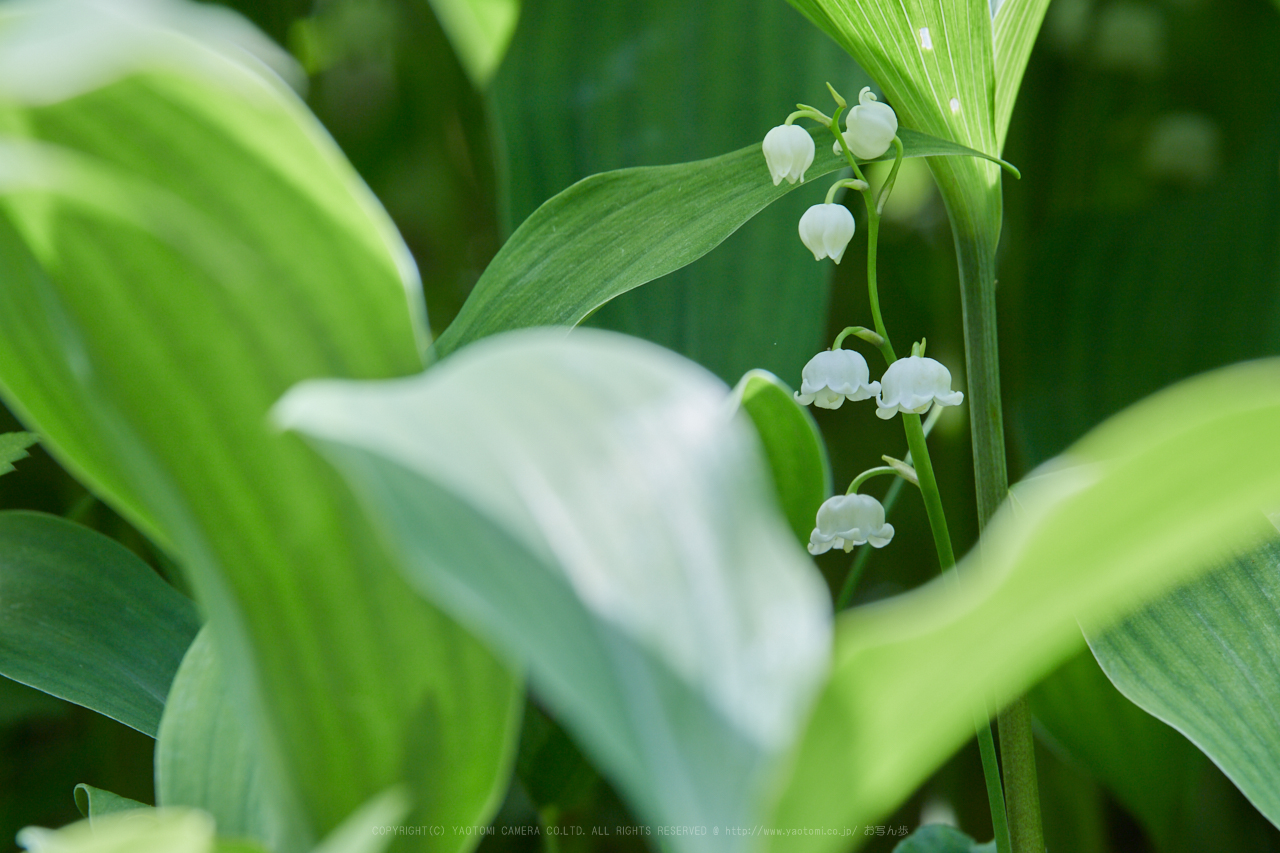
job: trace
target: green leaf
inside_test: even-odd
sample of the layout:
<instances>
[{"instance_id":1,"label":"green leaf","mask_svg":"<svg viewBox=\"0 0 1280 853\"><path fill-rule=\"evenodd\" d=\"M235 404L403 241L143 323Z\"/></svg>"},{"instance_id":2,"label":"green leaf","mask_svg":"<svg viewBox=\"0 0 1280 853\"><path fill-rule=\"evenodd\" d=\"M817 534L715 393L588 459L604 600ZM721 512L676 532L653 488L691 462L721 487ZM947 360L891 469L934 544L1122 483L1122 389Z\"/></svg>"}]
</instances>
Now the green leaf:
<instances>
[{"instance_id":1,"label":"green leaf","mask_svg":"<svg viewBox=\"0 0 1280 853\"><path fill-rule=\"evenodd\" d=\"M148 805L116 794L81 783L74 788L74 796L76 805L82 815L91 820L118 812L153 808Z\"/></svg>"},{"instance_id":2,"label":"green leaf","mask_svg":"<svg viewBox=\"0 0 1280 853\"><path fill-rule=\"evenodd\" d=\"M761 439L779 503L794 533L801 544L808 544L818 508L832 492L832 478L825 443L810 413L795 401L792 390L774 375L763 370L755 370L745 374L734 390L734 397L750 418Z\"/></svg>"},{"instance_id":3,"label":"green leaf","mask_svg":"<svg viewBox=\"0 0 1280 853\"><path fill-rule=\"evenodd\" d=\"M4 602L5 618L0 621L0 673L49 694L89 708L154 737L171 681L199 625L195 607L131 552L109 538L58 517L23 511L0 512L0 601Z\"/></svg>"},{"instance_id":4,"label":"green leaf","mask_svg":"<svg viewBox=\"0 0 1280 853\"><path fill-rule=\"evenodd\" d=\"M763 208L795 188L788 184L773 186L758 143L737 151L694 163L618 170L585 178L542 205L507 241L481 277L458 316L436 342L437 355L446 356L467 343L498 332L539 325L574 325L616 296L686 265L712 249ZM908 157L950 156L987 157L975 150L903 129L899 133ZM843 161L832 153L828 130L814 129L818 144L816 159L805 179L812 180L843 168ZM893 159L888 152L877 160Z\"/></svg>"},{"instance_id":5,"label":"green leaf","mask_svg":"<svg viewBox=\"0 0 1280 853\"><path fill-rule=\"evenodd\" d=\"M995 104L994 116L996 144L991 150L1002 153L1009 123L1030 54L1049 4L1049 0L1002 0L993 21L994 36Z\"/></svg>"},{"instance_id":6,"label":"green leaf","mask_svg":"<svg viewBox=\"0 0 1280 853\"><path fill-rule=\"evenodd\" d=\"M1261 547L1232 558L1215 571L1166 595L1107 631L1086 630L1092 650L1109 678L1128 699L1185 735L1212 759L1268 819L1280 826L1280 782L1274 770L1280 760L1280 723L1273 713L1280 690L1280 621L1275 602L1280 599L1280 539L1273 537Z\"/></svg>"},{"instance_id":7,"label":"green leaf","mask_svg":"<svg viewBox=\"0 0 1280 853\"><path fill-rule=\"evenodd\" d=\"M905 595L849 611L837 623L835 665L782 790L774 822L778 827L829 827L863 823L894 808L972 733L972 709L1003 702L1025 690L1079 645L1077 618L1101 625L1204 568L1209 558L1258 534L1250 516L1280 493L1280 445L1272 439L1280 408L1280 360L1243 364L1184 382L1131 408L1094 430L1061 457L1048 472L1024 482L983 535L981 547L962 561L956 572ZM787 849L832 849L833 837L804 837Z\"/></svg>"},{"instance_id":8,"label":"green leaf","mask_svg":"<svg viewBox=\"0 0 1280 853\"><path fill-rule=\"evenodd\" d=\"M969 836L953 827L941 824L929 824L921 827L894 847L894 853L990 853L995 850L994 843L978 844Z\"/></svg>"},{"instance_id":9,"label":"green leaf","mask_svg":"<svg viewBox=\"0 0 1280 853\"><path fill-rule=\"evenodd\" d=\"M520 0L430 0L430 4L473 84L481 91L485 88L500 64L515 31L520 12Z\"/></svg>"},{"instance_id":10,"label":"green leaf","mask_svg":"<svg viewBox=\"0 0 1280 853\"><path fill-rule=\"evenodd\" d=\"M724 407L728 389L696 365L652 344L616 334L581 329L568 338L542 330L505 335L475 346L418 378L377 383L314 381L290 391L276 410L278 420L313 437L366 500L417 586L527 667L536 690L641 815L663 826L751 825L759 817L761 784L793 737L827 663L830 603L823 583L778 516L753 432ZM671 837L678 850L700 849L701 837ZM730 850L750 842L738 837L723 839Z\"/></svg>"},{"instance_id":11,"label":"green leaf","mask_svg":"<svg viewBox=\"0 0 1280 853\"><path fill-rule=\"evenodd\" d=\"M214 824L209 815L191 809L143 809L123 811L92 821L84 820L58 830L29 827L18 833L17 842L32 853L210 853L214 848Z\"/></svg>"},{"instance_id":12,"label":"green leaf","mask_svg":"<svg viewBox=\"0 0 1280 853\"><path fill-rule=\"evenodd\" d=\"M24 432L0 433L0 476L15 470L12 463L28 456L27 449L39 440L34 434Z\"/></svg>"},{"instance_id":13,"label":"green leaf","mask_svg":"<svg viewBox=\"0 0 1280 853\"><path fill-rule=\"evenodd\" d=\"M509 767L519 692L511 677L464 631L410 592L339 478L295 437L279 436L266 423L267 408L293 383L312 376L382 377L418 372L425 342L419 283L407 252L382 211L296 96L245 54L201 42L185 5L148 5L118 19L105 43L73 37L76 6L35 4L4 20L0 67L13 68L35 51L45 68L77 71L58 75L60 91L22 89L30 75L1 78L9 93L0 105L5 171L0 202L0 381L7 404L41 434L54 457L183 565L216 634L233 698L251 720L257 748L268 753L307 821L298 843L312 843L372 796L398 782L411 785L418 824L484 824L495 810ZM448 837L403 839L409 849L455 850L474 842ZM421 742L435 745L429 762L409 762Z\"/></svg>"},{"instance_id":14,"label":"green leaf","mask_svg":"<svg viewBox=\"0 0 1280 853\"><path fill-rule=\"evenodd\" d=\"M155 753L155 780L157 804L162 807L180 806L198 808L214 816L220 836L253 839L278 853L308 849L289 803L281 794L288 789L272 778L269 758L250 734L243 703L236 703L229 689L231 683L223 674L210 632L205 628L194 638L173 681L159 729Z\"/></svg>"},{"instance_id":15,"label":"green leaf","mask_svg":"<svg viewBox=\"0 0 1280 853\"><path fill-rule=\"evenodd\" d=\"M314 849L312 853L381 853L397 835L387 830L399 827L410 809L404 790L393 788L374 798L355 812Z\"/></svg>"}]
</instances>

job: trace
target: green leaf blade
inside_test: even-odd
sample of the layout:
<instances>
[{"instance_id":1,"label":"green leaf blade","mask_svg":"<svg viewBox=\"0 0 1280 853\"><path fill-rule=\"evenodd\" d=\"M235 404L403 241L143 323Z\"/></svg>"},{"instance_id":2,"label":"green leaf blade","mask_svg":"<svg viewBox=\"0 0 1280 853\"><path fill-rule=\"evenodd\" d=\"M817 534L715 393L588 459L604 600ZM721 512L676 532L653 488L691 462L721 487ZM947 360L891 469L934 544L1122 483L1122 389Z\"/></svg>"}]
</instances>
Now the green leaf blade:
<instances>
[{"instance_id":1,"label":"green leaf blade","mask_svg":"<svg viewBox=\"0 0 1280 853\"><path fill-rule=\"evenodd\" d=\"M472 82L479 91L485 89L500 65L516 28L520 12L520 0L430 0L430 4Z\"/></svg>"},{"instance_id":2,"label":"green leaf blade","mask_svg":"<svg viewBox=\"0 0 1280 853\"><path fill-rule=\"evenodd\" d=\"M11 472L15 469L12 463L29 456L27 449L37 442L38 438L33 434L24 432L0 433L0 476Z\"/></svg>"},{"instance_id":3,"label":"green leaf blade","mask_svg":"<svg viewBox=\"0 0 1280 853\"><path fill-rule=\"evenodd\" d=\"M118 543L91 530L53 516L23 511L0 512L0 598L7 614L0 622L0 673L42 691L95 710L155 738L168 688L186 649L200 625L194 605L157 576L147 565Z\"/></svg>"}]
</instances>

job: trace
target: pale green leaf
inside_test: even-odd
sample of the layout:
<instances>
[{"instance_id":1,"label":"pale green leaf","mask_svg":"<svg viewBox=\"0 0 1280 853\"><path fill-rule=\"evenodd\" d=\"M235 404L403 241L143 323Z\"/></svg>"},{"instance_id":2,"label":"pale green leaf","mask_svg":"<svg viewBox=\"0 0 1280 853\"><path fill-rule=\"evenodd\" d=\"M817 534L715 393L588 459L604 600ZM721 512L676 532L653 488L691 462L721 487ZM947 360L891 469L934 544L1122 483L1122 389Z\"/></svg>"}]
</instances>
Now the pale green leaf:
<instances>
[{"instance_id":1,"label":"pale green leaf","mask_svg":"<svg viewBox=\"0 0 1280 853\"><path fill-rule=\"evenodd\" d=\"M374 798L355 812L328 836L312 853L381 853L397 836L395 829L399 827L410 808L403 789L394 788Z\"/></svg>"},{"instance_id":2,"label":"pale green leaf","mask_svg":"<svg viewBox=\"0 0 1280 853\"><path fill-rule=\"evenodd\" d=\"M779 503L797 539L807 545L819 505L832 493L832 478L825 443L810 413L795 401L792 390L774 375L762 370L747 373L734 389L734 396L743 411L749 416L761 439Z\"/></svg>"},{"instance_id":3,"label":"pale green leaf","mask_svg":"<svg viewBox=\"0 0 1280 853\"><path fill-rule=\"evenodd\" d=\"M994 853L995 847L994 842L979 844L966 834L951 826L940 824L930 824L921 827L894 847L894 853Z\"/></svg>"},{"instance_id":4,"label":"pale green leaf","mask_svg":"<svg viewBox=\"0 0 1280 853\"><path fill-rule=\"evenodd\" d=\"M1089 643L1107 676L1130 700L1179 731L1206 753L1273 824L1280 825L1280 781L1275 770L1280 761L1280 721L1275 710L1280 706L1280 541L1273 537L1261 547L1233 557L1207 575L1160 598L1108 631L1088 631Z\"/></svg>"},{"instance_id":5,"label":"pale green leaf","mask_svg":"<svg viewBox=\"0 0 1280 853\"><path fill-rule=\"evenodd\" d=\"M204 628L192 642L173 681L157 737L155 753L155 783L157 804L162 807L196 807L214 816L221 836L256 840L277 853L305 850L304 832L299 830L293 806L287 799L287 786L272 782L270 758L251 733L244 703L237 703L230 691L231 682L223 675L210 631Z\"/></svg>"},{"instance_id":6,"label":"pale green leaf","mask_svg":"<svg viewBox=\"0 0 1280 853\"><path fill-rule=\"evenodd\" d=\"M139 809L118 812L92 821L84 820L58 830L28 827L18 833L17 842L31 853L210 853L214 848L214 821L205 813L190 809Z\"/></svg>"},{"instance_id":7,"label":"pale green leaf","mask_svg":"<svg viewBox=\"0 0 1280 853\"><path fill-rule=\"evenodd\" d=\"M830 603L820 578L778 515L754 434L726 405L727 388L696 365L652 344L606 332L531 330L477 344L418 378L375 383L316 381L293 389L276 408L279 420L314 437L367 501L418 587L528 667L536 689L643 818L664 826L750 825L759 819L761 785L794 735L828 662ZM671 837L680 850L701 849L702 837ZM718 847L743 850L745 836L721 836Z\"/></svg>"},{"instance_id":8,"label":"pale green leaf","mask_svg":"<svg viewBox=\"0 0 1280 853\"><path fill-rule=\"evenodd\" d=\"M20 432L0 434L0 475L14 471L12 463L28 456L27 449L38 441L36 436L30 433Z\"/></svg>"},{"instance_id":9,"label":"pale green leaf","mask_svg":"<svg viewBox=\"0 0 1280 853\"><path fill-rule=\"evenodd\" d=\"M485 88L500 64L515 31L520 12L520 0L428 0L473 84L481 91Z\"/></svg>"},{"instance_id":10,"label":"pale green leaf","mask_svg":"<svg viewBox=\"0 0 1280 853\"><path fill-rule=\"evenodd\" d=\"M467 343L497 332L539 325L574 325L616 296L688 264L707 253L768 204L801 185L773 185L758 143L737 151L694 163L625 169L596 175L578 182L542 205L516 230L484 272L456 319L436 342L436 354L445 356ZM899 131L907 156L988 157L964 146L904 129ZM830 131L814 129L818 150L806 182L847 167L833 154ZM892 160L892 152L877 159Z\"/></svg>"},{"instance_id":11,"label":"pale green leaf","mask_svg":"<svg viewBox=\"0 0 1280 853\"><path fill-rule=\"evenodd\" d=\"M1101 625L1201 570L1223 549L1257 535L1262 520L1256 508L1272 504L1280 489L1280 443L1274 442L1274 425L1280 417L1280 360L1243 364L1184 382L1129 409L1094 430L1056 461L1052 469L1025 482L984 534L981 546L952 573L912 593L849 611L838 623L834 672L820 700L784 786L775 822L779 827L861 824L894 808L972 733L972 708L1003 702L1029 687L1080 644L1077 618ZM833 849L835 838L806 836L787 849Z\"/></svg>"},{"instance_id":12,"label":"pale green leaf","mask_svg":"<svg viewBox=\"0 0 1280 853\"><path fill-rule=\"evenodd\" d=\"M162 580L134 554L110 538L57 517L25 511L0 512L0 600L5 611L0 623L0 674L50 694L94 710L154 737L174 673L199 626L195 605Z\"/></svg>"},{"instance_id":13,"label":"pale green leaf","mask_svg":"<svg viewBox=\"0 0 1280 853\"><path fill-rule=\"evenodd\" d=\"M77 807L83 816L90 819L90 824L95 819L117 812L152 808L146 804L100 789L81 783L74 788L74 797Z\"/></svg>"},{"instance_id":14,"label":"pale green leaf","mask_svg":"<svg viewBox=\"0 0 1280 853\"><path fill-rule=\"evenodd\" d=\"M409 591L339 478L296 438L280 436L267 425L266 410L293 383L312 376L384 377L418 372L425 342L420 289L410 257L382 210L296 96L245 54L209 45L171 22L193 12L187 4L133 5L108 34L128 33L128 62L87 35L38 41L46 67L76 70L51 97L0 78L0 148L0 271L0 382L7 404L38 431L53 456L179 561L215 631L233 699L253 721L257 748L271 753L307 821L298 843L312 843L371 797L402 781L432 797L416 796L420 824L485 823L505 788L519 691L511 678L470 636ZM22 33L56 34L77 28L66 4L36 4L3 20L0 68L31 54ZM474 838L406 838L410 849L454 850L474 844ZM435 745L430 762L407 762L418 740Z\"/></svg>"}]
</instances>

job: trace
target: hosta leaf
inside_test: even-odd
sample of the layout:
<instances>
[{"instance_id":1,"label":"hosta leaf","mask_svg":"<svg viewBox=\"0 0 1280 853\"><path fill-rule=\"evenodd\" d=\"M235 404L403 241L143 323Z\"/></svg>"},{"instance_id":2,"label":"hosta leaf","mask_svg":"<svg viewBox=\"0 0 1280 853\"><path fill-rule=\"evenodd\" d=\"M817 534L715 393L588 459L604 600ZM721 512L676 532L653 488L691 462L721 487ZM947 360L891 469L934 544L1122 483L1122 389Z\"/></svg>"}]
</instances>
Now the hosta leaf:
<instances>
[{"instance_id":1,"label":"hosta leaf","mask_svg":"<svg viewBox=\"0 0 1280 853\"><path fill-rule=\"evenodd\" d=\"M758 143L737 151L698 162L666 166L630 168L584 178L544 204L517 229L482 275L458 316L436 342L437 355L447 355L467 343L497 332L538 325L575 325L609 299L688 264L708 252L768 204L796 188L786 183L773 186ZM899 133L908 157L955 156L984 158L988 156L960 145L903 129ZM840 169L844 163L833 154L829 131L813 130L818 145L815 161L806 176L807 182ZM880 160L893 159L888 152Z\"/></svg>"},{"instance_id":2,"label":"hosta leaf","mask_svg":"<svg viewBox=\"0 0 1280 853\"><path fill-rule=\"evenodd\" d=\"M1024 483L956 572L909 594L849 611L838 621L834 672L815 710L782 794L774 822L781 827L861 824L894 808L972 732L972 708L1008 701L1062 660L1080 640L1077 618L1101 625L1204 568L1223 548L1251 539L1265 523L1256 512L1280 494L1280 446L1272 438L1280 410L1280 360L1229 367L1180 384L1129 409L1095 429L1059 458L1051 471ZM838 842L830 836L806 836L787 849L830 849Z\"/></svg>"},{"instance_id":3,"label":"hosta leaf","mask_svg":"<svg viewBox=\"0 0 1280 853\"><path fill-rule=\"evenodd\" d=\"M811 415L793 399L793 391L775 376L765 371L755 370L745 375L733 391L742 409L751 419L761 439L780 505L795 535L802 544L807 544L819 506L831 494L832 480L825 444Z\"/></svg>"},{"instance_id":4,"label":"hosta leaf","mask_svg":"<svg viewBox=\"0 0 1280 853\"><path fill-rule=\"evenodd\" d=\"M6 17L0 27L0 68L15 68L35 51L62 87L34 86L30 75L0 76L1 171L0 176L0 382L7 402L69 470L175 557L188 575L218 640L230 690L261 750L270 753L306 822L296 841L311 844L372 796L401 781L432 796L415 796L420 824L487 822L505 785L518 691L509 675L469 635L409 591L336 474L296 438L277 435L266 421L267 408L294 382L312 376L385 377L419 371L424 340L419 284L407 251L367 190L296 96L246 53L202 40L203 18L181 3L130 4L119 16L82 3L90 20L107 19L102 33L80 27L75 5L36 3ZM401 840L407 847L454 850L475 839L420 836ZM411 760L421 740L434 744L430 761Z\"/></svg>"},{"instance_id":5,"label":"hosta leaf","mask_svg":"<svg viewBox=\"0 0 1280 853\"><path fill-rule=\"evenodd\" d=\"M199 625L195 605L159 578L144 562L114 540L58 517L23 511L0 512L0 673L42 691L92 709L154 737L172 678Z\"/></svg>"},{"instance_id":6,"label":"hosta leaf","mask_svg":"<svg viewBox=\"0 0 1280 853\"><path fill-rule=\"evenodd\" d=\"M417 378L377 383L315 381L296 388L279 403L277 418L315 438L368 503L416 585L527 667L536 689L643 818L665 826L751 825L759 816L761 789L775 761L789 745L828 660L830 604L820 578L778 516L755 436L725 405L728 389L696 365L649 343L611 333L581 330L568 337L541 329L494 337ZM746 836L670 837L676 849L745 849Z\"/></svg>"},{"instance_id":7,"label":"hosta leaf","mask_svg":"<svg viewBox=\"0 0 1280 853\"><path fill-rule=\"evenodd\" d=\"M1088 630L1089 643L1108 678L1133 702L1179 731L1206 753L1270 821L1280 826L1280 783L1275 772L1280 753L1280 635L1280 541L1275 536L1258 548L1229 559L1214 571L1160 598L1107 631Z\"/></svg>"},{"instance_id":8,"label":"hosta leaf","mask_svg":"<svg viewBox=\"0 0 1280 853\"><path fill-rule=\"evenodd\" d=\"M28 456L27 448L37 442L37 437L30 433L18 432L0 434L0 475L14 471L12 463Z\"/></svg>"}]
</instances>

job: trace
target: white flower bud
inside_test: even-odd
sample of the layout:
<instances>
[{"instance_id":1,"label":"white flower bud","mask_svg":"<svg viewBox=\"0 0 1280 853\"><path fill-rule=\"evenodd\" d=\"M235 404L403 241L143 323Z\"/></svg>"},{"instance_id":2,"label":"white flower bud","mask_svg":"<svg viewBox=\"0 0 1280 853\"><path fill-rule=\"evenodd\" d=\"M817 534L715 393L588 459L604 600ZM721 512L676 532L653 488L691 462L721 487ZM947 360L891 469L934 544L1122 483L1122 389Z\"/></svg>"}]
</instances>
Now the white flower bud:
<instances>
[{"instance_id":1,"label":"white flower bud","mask_svg":"<svg viewBox=\"0 0 1280 853\"><path fill-rule=\"evenodd\" d=\"M784 178L791 184L804 180L804 173L813 162L815 155L815 146L811 135L801 127L794 125L782 125L772 128L766 135L762 145L764 156L775 186Z\"/></svg>"},{"instance_id":2,"label":"white flower bud","mask_svg":"<svg viewBox=\"0 0 1280 853\"><path fill-rule=\"evenodd\" d=\"M951 392L951 376L946 367L934 359L921 356L911 356L896 361L888 368L881 380L881 391L877 396L877 415L883 419L888 419L898 412L920 414L926 412L932 405L945 406L959 405L963 400L963 392Z\"/></svg>"},{"instance_id":3,"label":"white flower bud","mask_svg":"<svg viewBox=\"0 0 1280 853\"><path fill-rule=\"evenodd\" d=\"M866 495L855 494L835 496L824 502L817 511L816 526L811 533L808 551L815 555L827 552L833 548L840 548L848 552L855 546L870 542L875 548L881 548L888 544L894 534L894 528L885 521L885 510L878 500Z\"/></svg>"},{"instance_id":4,"label":"white flower bud","mask_svg":"<svg viewBox=\"0 0 1280 853\"><path fill-rule=\"evenodd\" d=\"M815 261L828 257L838 264L854 234L855 224L852 213L843 205L831 203L813 205L802 216L799 223L799 234L805 246L814 254Z\"/></svg>"},{"instance_id":5,"label":"white flower bud","mask_svg":"<svg viewBox=\"0 0 1280 853\"><path fill-rule=\"evenodd\" d=\"M797 402L803 405L814 404L823 408L838 409L845 400L854 401L869 399L880 391L880 383L870 381L868 365L862 355L852 350L839 349L817 353L802 370L802 390L794 395Z\"/></svg>"},{"instance_id":6,"label":"white flower bud","mask_svg":"<svg viewBox=\"0 0 1280 853\"><path fill-rule=\"evenodd\" d=\"M859 160L872 160L884 154L892 143L898 128L896 113L886 104L879 102L867 86L860 91L859 105L852 108L847 115L846 124L847 129L842 135L851 153ZM833 152L838 156L844 156L840 144L836 141L833 145Z\"/></svg>"}]
</instances>

